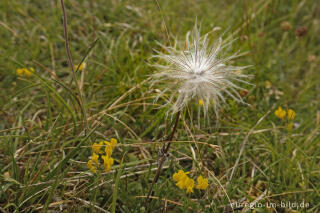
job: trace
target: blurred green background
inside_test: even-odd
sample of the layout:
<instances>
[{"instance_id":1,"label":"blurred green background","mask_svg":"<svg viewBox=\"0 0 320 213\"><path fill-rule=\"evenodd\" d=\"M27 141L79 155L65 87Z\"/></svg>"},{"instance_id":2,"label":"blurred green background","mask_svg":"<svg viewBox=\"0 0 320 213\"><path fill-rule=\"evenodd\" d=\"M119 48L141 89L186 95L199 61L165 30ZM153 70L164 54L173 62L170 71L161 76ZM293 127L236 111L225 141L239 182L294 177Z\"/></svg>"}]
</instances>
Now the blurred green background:
<instances>
[{"instance_id":1,"label":"blurred green background","mask_svg":"<svg viewBox=\"0 0 320 213\"><path fill-rule=\"evenodd\" d=\"M309 203L309 208L298 209L278 206L274 208L254 208L255 212L318 212L320 207L319 133L320 113L319 105L320 95L319 55L320 47L320 3L316 0L292 1L262 0L230 0L220 1L188 0L182 1L154 0L65 0L68 20L69 42L73 61L76 66L85 58L86 68L76 73L83 99L79 105L79 96L66 55L61 5L60 1L20 0L0 1L0 107L0 208L3 212L35 212L39 211L86 212L231 212L230 203L277 203L286 202ZM218 127L213 111L209 112L209 126L203 119L198 127L196 110L185 113L179 124L175 142L170 150L171 157L154 188L155 192L152 202L146 205L145 198L154 175L161 141L170 133L171 120L165 116L166 108L158 108L166 100L153 101L160 88L149 83L149 77L154 71L151 56L162 50L158 44L183 46L185 35L194 26L196 18L203 34L208 33L212 42L220 36L227 41L236 38L229 52L241 51L249 53L231 62L239 66L254 65L245 72L253 76L250 81L255 86L247 86L248 92L243 92L243 98L250 106L228 100L229 104L222 108ZM119 144L114 152L115 164L111 173L91 174L87 167L92 143L101 140L107 140L116 137ZM187 194L175 186L171 177L179 168L191 172L190 176L194 178L201 174L209 179L209 190ZM293 109L296 113L295 119L291 122L277 118L273 113L279 106L286 110ZM34 67L35 73L30 77L17 75L16 69ZM198 103L191 103L190 108L196 109ZM86 133L84 118L87 124Z\"/></svg>"}]
</instances>

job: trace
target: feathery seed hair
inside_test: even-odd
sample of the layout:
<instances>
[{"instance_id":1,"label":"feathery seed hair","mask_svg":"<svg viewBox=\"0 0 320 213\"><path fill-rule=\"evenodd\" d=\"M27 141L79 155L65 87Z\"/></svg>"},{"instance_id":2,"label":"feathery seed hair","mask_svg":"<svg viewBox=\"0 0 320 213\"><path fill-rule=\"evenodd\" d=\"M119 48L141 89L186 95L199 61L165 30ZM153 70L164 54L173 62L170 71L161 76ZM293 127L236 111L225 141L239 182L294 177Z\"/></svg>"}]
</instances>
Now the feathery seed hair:
<instances>
[{"instance_id":1,"label":"feathery seed hair","mask_svg":"<svg viewBox=\"0 0 320 213\"><path fill-rule=\"evenodd\" d=\"M201 100L202 106L204 110L204 114L207 115L208 109L212 101L215 113L218 119L218 110L221 106L221 103L226 103L226 94L235 100L243 103L242 99L237 90L245 90L234 83L239 82L250 84L242 79L248 77L248 75L242 74L242 70L250 66L242 66L244 67L226 65L233 59L243 55L238 52L228 57L221 57L221 52L233 42L223 44L221 37L210 46L208 42L208 33L201 37L196 23L191 33L189 31L186 36L185 49L181 51L174 47L161 46L167 53L157 52L159 54L152 57L164 60L165 65L159 63L154 65L159 71L152 75L154 83L164 84L165 88L158 96L155 101L163 94L170 91L171 93L169 101L172 105L170 110L173 114L181 110L187 105L190 100L195 99L197 104Z\"/></svg>"}]
</instances>

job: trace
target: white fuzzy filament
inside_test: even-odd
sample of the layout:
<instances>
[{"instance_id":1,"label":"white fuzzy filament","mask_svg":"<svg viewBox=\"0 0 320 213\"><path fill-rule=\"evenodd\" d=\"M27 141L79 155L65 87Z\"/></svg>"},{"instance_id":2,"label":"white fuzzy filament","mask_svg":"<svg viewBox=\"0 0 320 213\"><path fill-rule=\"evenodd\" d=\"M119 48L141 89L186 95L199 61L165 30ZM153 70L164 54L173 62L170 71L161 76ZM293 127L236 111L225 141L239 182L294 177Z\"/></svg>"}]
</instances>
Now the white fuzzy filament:
<instances>
[{"instance_id":1,"label":"white fuzzy filament","mask_svg":"<svg viewBox=\"0 0 320 213\"><path fill-rule=\"evenodd\" d=\"M237 53L225 58L220 58L221 51L232 43L224 45L220 37L213 45L209 46L207 36L207 34L201 38L196 24L192 32L186 35L186 43L185 50L178 50L172 47L168 47L162 46L168 53L160 53L154 57L162 59L166 61L166 65L155 64L159 71L153 75L154 82L165 84L166 89L162 91L161 95L167 91L171 91L171 95L168 101L173 104L171 108L172 114L182 110L191 99L202 100L205 114L207 113L210 103L213 104L215 113L218 117L218 110L222 103L225 103L225 94L239 102L243 102L241 97L237 91L243 89L235 84L235 82L249 83L241 79L249 77L241 72L245 67L227 66L228 62L233 59L241 55Z\"/></svg>"}]
</instances>

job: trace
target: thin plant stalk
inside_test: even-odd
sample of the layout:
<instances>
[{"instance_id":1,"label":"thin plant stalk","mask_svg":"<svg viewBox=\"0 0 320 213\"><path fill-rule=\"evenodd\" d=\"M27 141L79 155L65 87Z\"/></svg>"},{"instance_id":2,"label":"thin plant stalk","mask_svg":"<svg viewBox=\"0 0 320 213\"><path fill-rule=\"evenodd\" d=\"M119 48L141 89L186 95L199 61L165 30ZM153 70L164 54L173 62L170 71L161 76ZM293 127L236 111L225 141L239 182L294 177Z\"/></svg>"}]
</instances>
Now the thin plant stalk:
<instances>
[{"instance_id":1,"label":"thin plant stalk","mask_svg":"<svg viewBox=\"0 0 320 213\"><path fill-rule=\"evenodd\" d=\"M73 63L69 45L68 33L67 24L67 19L65 6L63 0L60 0L61 5L62 9L63 17L63 22L65 41L65 46L69 64L71 67L73 75L73 79L74 79L77 91L77 92L79 95L79 104L83 115L84 123L84 130L86 136L87 126L87 119L86 112L84 106L83 98L82 97L82 93L76 77L76 72Z\"/></svg>"},{"instance_id":2,"label":"thin plant stalk","mask_svg":"<svg viewBox=\"0 0 320 213\"><path fill-rule=\"evenodd\" d=\"M147 197L147 202L151 201L150 200L150 196L152 195L153 187L157 182L159 178L163 165L167 157L168 152L170 148L171 143L177 128L177 127L181 112L179 110L176 115L176 119L174 124L173 129L169 137L168 138L167 143L168 144L164 143L161 149L162 153L162 157L160 159L156 173L149 190Z\"/></svg>"}]
</instances>

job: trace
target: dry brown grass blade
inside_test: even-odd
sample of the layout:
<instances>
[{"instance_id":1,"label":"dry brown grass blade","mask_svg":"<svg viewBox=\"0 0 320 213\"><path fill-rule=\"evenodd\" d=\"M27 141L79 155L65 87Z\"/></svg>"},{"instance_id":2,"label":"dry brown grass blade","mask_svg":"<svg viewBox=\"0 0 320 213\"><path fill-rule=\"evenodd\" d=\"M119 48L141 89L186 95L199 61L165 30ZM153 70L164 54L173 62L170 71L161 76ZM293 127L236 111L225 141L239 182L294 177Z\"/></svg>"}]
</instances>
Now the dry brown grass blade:
<instances>
[{"instance_id":1,"label":"dry brown grass blade","mask_svg":"<svg viewBox=\"0 0 320 213\"><path fill-rule=\"evenodd\" d=\"M0 22L1 27L2 26L13 34L14 37L18 37L18 35L16 31L8 26L8 25L1 21Z\"/></svg>"},{"instance_id":2,"label":"dry brown grass blade","mask_svg":"<svg viewBox=\"0 0 320 213\"><path fill-rule=\"evenodd\" d=\"M181 206L182 206L184 205L180 203L172 200L170 200L166 198L160 198L155 196L151 196L148 198L153 199L161 200L160 199L163 201L169 202L169 203ZM140 196L135 196L135 198L147 198L147 196L142 196L144 195Z\"/></svg>"}]
</instances>

